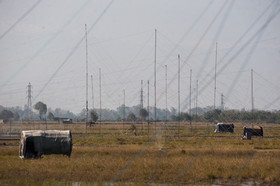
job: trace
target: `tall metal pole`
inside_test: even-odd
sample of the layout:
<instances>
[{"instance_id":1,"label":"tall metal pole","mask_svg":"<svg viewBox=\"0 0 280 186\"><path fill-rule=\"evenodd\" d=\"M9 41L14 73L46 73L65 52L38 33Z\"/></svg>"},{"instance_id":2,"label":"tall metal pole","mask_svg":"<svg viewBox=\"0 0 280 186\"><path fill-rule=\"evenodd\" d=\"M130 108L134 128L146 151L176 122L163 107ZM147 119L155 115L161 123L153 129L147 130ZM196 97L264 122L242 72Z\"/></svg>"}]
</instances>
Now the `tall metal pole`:
<instances>
[{"instance_id":1,"label":"tall metal pole","mask_svg":"<svg viewBox=\"0 0 280 186\"><path fill-rule=\"evenodd\" d=\"M251 69L251 97L252 111L252 126L253 128L254 118L254 103L253 88L253 69Z\"/></svg>"},{"instance_id":2,"label":"tall metal pole","mask_svg":"<svg viewBox=\"0 0 280 186\"><path fill-rule=\"evenodd\" d=\"M86 133L87 131L88 115L88 55L87 40L87 26L85 23L85 28L86 44Z\"/></svg>"},{"instance_id":3,"label":"tall metal pole","mask_svg":"<svg viewBox=\"0 0 280 186\"><path fill-rule=\"evenodd\" d=\"M91 75L91 79L92 93L92 108L94 111L94 99L93 86L93 75Z\"/></svg>"},{"instance_id":4,"label":"tall metal pole","mask_svg":"<svg viewBox=\"0 0 280 186\"><path fill-rule=\"evenodd\" d=\"M198 114L197 116L198 112L198 81L197 79L196 88L196 121L197 123Z\"/></svg>"},{"instance_id":5,"label":"tall metal pole","mask_svg":"<svg viewBox=\"0 0 280 186\"><path fill-rule=\"evenodd\" d=\"M123 115L123 129L124 131L124 127L125 115L125 90L123 90L124 102Z\"/></svg>"},{"instance_id":6,"label":"tall metal pole","mask_svg":"<svg viewBox=\"0 0 280 186\"><path fill-rule=\"evenodd\" d=\"M214 83L214 110L215 110L216 96L216 74L217 60L217 47L218 43L216 41L216 48L215 63L215 68Z\"/></svg>"},{"instance_id":7,"label":"tall metal pole","mask_svg":"<svg viewBox=\"0 0 280 186\"><path fill-rule=\"evenodd\" d=\"M165 125L164 129L165 133L165 139L164 137L165 141L166 144L166 138L167 134L166 136L167 128L166 129L167 125L167 65L165 65L165 90L166 94L165 92L166 98L165 99L166 103L165 101L165 108L166 106L165 111Z\"/></svg>"},{"instance_id":8,"label":"tall metal pole","mask_svg":"<svg viewBox=\"0 0 280 186\"><path fill-rule=\"evenodd\" d=\"M165 65L165 93L166 91L165 96L166 94L165 103L165 107L166 105L165 112L165 123L167 123L167 65Z\"/></svg>"},{"instance_id":9,"label":"tall metal pole","mask_svg":"<svg viewBox=\"0 0 280 186\"><path fill-rule=\"evenodd\" d=\"M157 105L156 100L156 54L157 50L156 52L157 37L157 31L155 28L155 44L154 59L154 97L155 101L154 106L154 113L155 129L155 136L156 134L156 119L157 121L156 109Z\"/></svg>"},{"instance_id":10,"label":"tall metal pole","mask_svg":"<svg viewBox=\"0 0 280 186\"><path fill-rule=\"evenodd\" d=\"M28 88L28 92L27 90L28 96L27 95L28 101L27 102L28 112L27 110L28 114L28 118L29 120L33 117L31 116L32 110L32 104L31 100L32 96L31 93L32 95L32 86L30 82L29 81Z\"/></svg>"},{"instance_id":11,"label":"tall metal pole","mask_svg":"<svg viewBox=\"0 0 280 186\"><path fill-rule=\"evenodd\" d=\"M180 130L180 55L178 55L178 137L180 134L179 135Z\"/></svg>"},{"instance_id":12,"label":"tall metal pole","mask_svg":"<svg viewBox=\"0 0 280 186\"><path fill-rule=\"evenodd\" d=\"M221 97L221 110L224 111L224 96L222 92Z\"/></svg>"},{"instance_id":13,"label":"tall metal pole","mask_svg":"<svg viewBox=\"0 0 280 186\"><path fill-rule=\"evenodd\" d=\"M99 91L100 97L100 115L99 113L100 117L100 122L99 133L101 133L101 122L102 120L101 115L102 117L101 112L101 104L102 106L101 102L102 103L101 99L102 101L101 96L101 68L99 68L99 89L100 93Z\"/></svg>"},{"instance_id":14,"label":"tall metal pole","mask_svg":"<svg viewBox=\"0 0 280 186\"><path fill-rule=\"evenodd\" d=\"M192 109L191 105L191 101L192 95L191 96L192 91L191 87L192 88L191 84L192 86L192 69L190 69L190 108L189 112L190 116L190 127L192 124L192 114L191 109Z\"/></svg>"},{"instance_id":15,"label":"tall metal pole","mask_svg":"<svg viewBox=\"0 0 280 186\"><path fill-rule=\"evenodd\" d=\"M148 139L149 137L149 125L150 117L149 104L149 79L147 83L148 85L148 89L147 94L148 92L147 101L147 105L148 119Z\"/></svg>"},{"instance_id":16,"label":"tall metal pole","mask_svg":"<svg viewBox=\"0 0 280 186\"><path fill-rule=\"evenodd\" d=\"M141 80L141 84L140 97L140 109L143 109L143 80Z\"/></svg>"}]
</instances>

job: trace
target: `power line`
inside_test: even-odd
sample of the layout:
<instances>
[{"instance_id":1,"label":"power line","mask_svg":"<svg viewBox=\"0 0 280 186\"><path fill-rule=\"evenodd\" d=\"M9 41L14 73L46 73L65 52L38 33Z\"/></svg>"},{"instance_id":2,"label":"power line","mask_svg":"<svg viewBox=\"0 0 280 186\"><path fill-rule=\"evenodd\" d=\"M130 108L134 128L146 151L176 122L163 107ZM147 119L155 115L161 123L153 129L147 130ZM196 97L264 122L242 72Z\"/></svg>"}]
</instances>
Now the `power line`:
<instances>
[{"instance_id":1,"label":"power line","mask_svg":"<svg viewBox=\"0 0 280 186\"><path fill-rule=\"evenodd\" d=\"M69 53L61 64L52 75L47 82L35 97L34 99L36 99L45 89L51 81L56 75L68 60L69 60L79 47L85 38L85 36L84 35L81 39ZM88 31L89 34L92 30L101 19L106 12L112 4L113 2L113 0L112 0L106 7L102 13L95 21L91 26L89 30Z\"/></svg>"},{"instance_id":2,"label":"power line","mask_svg":"<svg viewBox=\"0 0 280 186\"><path fill-rule=\"evenodd\" d=\"M243 46L226 62L218 71L217 76L231 63L232 63L235 58L253 41L259 34L262 30L266 28L273 19L279 14L280 10L279 8L278 11L273 15L257 30L253 36L249 38ZM213 78L211 79L209 79L202 88L201 91L202 92L206 89L213 80ZM222 61L225 57L225 56L229 54L228 52L220 61ZM206 77L202 80L205 81ZM237 43L237 42L233 45L235 46Z\"/></svg>"},{"instance_id":3,"label":"power line","mask_svg":"<svg viewBox=\"0 0 280 186\"><path fill-rule=\"evenodd\" d=\"M50 39L45 42L29 59L26 63L25 63L14 73L0 86L0 91L11 81L17 76L19 75L21 71L27 67L35 58L39 56L39 55L46 47L52 43L52 41L56 39L59 34L61 34L65 27L70 24L86 6L89 2L91 2L92 1L88 0L72 15L58 31L50 37ZM51 77L50 80L52 79L68 59L68 55L61 65L55 72ZM69 55L72 56L71 52L72 53L77 49L77 45L70 53ZM78 43L78 47L79 46L82 41L81 41ZM35 99L39 96L37 94L34 99ZM83 36L83 38L82 40L85 38ZM50 81L46 83L48 84ZM45 87L42 88L45 89ZM41 92L40 90L40 92L39 95Z\"/></svg>"},{"instance_id":4,"label":"power line","mask_svg":"<svg viewBox=\"0 0 280 186\"><path fill-rule=\"evenodd\" d=\"M42 0L38 0L38 1L34 3L32 7L25 12L17 21L13 24L1 35L0 36L0 40L4 38L12 29L26 17L30 12L40 4Z\"/></svg>"}]
</instances>

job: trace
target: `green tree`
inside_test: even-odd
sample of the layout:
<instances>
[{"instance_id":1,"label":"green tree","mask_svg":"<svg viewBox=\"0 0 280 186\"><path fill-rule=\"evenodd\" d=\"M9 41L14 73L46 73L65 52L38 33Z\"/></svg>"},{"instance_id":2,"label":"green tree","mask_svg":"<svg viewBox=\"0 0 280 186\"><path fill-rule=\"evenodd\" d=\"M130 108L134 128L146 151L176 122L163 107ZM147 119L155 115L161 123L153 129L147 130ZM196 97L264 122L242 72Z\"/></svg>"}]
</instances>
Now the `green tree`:
<instances>
[{"instance_id":1,"label":"green tree","mask_svg":"<svg viewBox=\"0 0 280 186\"><path fill-rule=\"evenodd\" d=\"M142 108L142 110L141 108L139 112L141 113L139 113L140 117L144 120L146 120L146 118L148 115L148 114L147 110Z\"/></svg>"},{"instance_id":2,"label":"green tree","mask_svg":"<svg viewBox=\"0 0 280 186\"><path fill-rule=\"evenodd\" d=\"M13 118L14 116L14 120L19 120L20 116L18 112L15 112Z\"/></svg>"},{"instance_id":3,"label":"green tree","mask_svg":"<svg viewBox=\"0 0 280 186\"><path fill-rule=\"evenodd\" d=\"M215 122L219 120L219 117L221 113L221 110L217 109L209 111L204 114L205 119L210 122Z\"/></svg>"},{"instance_id":4,"label":"green tree","mask_svg":"<svg viewBox=\"0 0 280 186\"><path fill-rule=\"evenodd\" d=\"M136 118L135 114L131 113L130 113L127 118L129 121L135 121L136 119Z\"/></svg>"},{"instance_id":5,"label":"green tree","mask_svg":"<svg viewBox=\"0 0 280 186\"><path fill-rule=\"evenodd\" d=\"M54 118L55 118L53 113L51 112L49 112L47 118L50 120L54 120Z\"/></svg>"},{"instance_id":6,"label":"green tree","mask_svg":"<svg viewBox=\"0 0 280 186\"><path fill-rule=\"evenodd\" d=\"M90 115L92 121L95 122L98 120L98 116L96 112L97 111L91 110Z\"/></svg>"},{"instance_id":7,"label":"green tree","mask_svg":"<svg viewBox=\"0 0 280 186\"><path fill-rule=\"evenodd\" d=\"M46 115L47 109L47 105L42 102L38 101L40 102L38 102L34 105L34 109L38 110L39 112L39 116L41 121L43 119L43 115Z\"/></svg>"},{"instance_id":8,"label":"green tree","mask_svg":"<svg viewBox=\"0 0 280 186\"><path fill-rule=\"evenodd\" d=\"M0 118L3 119L10 119L14 117L13 111L12 113L10 110L8 110L5 109L1 111L0 114Z\"/></svg>"},{"instance_id":9,"label":"green tree","mask_svg":"<svg viewBox=\"0 0 280 186\"><path fill-rule=\"evenodd\" d=\"M180 116L180 120L189 121L193 118L187 113L181 113Z\"/></svg>"}]
</instances>

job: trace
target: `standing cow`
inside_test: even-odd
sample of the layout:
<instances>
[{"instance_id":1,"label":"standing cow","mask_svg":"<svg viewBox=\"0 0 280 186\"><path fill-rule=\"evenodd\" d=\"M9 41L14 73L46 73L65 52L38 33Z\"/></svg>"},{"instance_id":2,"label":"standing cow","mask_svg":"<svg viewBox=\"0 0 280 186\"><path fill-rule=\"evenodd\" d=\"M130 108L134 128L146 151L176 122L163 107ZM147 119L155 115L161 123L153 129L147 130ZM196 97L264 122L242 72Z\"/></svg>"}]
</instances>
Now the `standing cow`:
<instances>
[{"instance_id":1,"label":"standing cow","mask_svg":"<svg viewBox=\"0 0 280 186\"><path fill-rule=\"evenodd\" d=\"M233 133L234 131L234 124L232 123L218 123L216 126L216 128L214 132L216 133L223 132L229 132Z\"/></svg>"},{"instance_id":2,"label":"standing cow","mask_svg":"<svg viewBox=\"0 0 280 186\"><path fill-rule=\"evenodd\" d=\"M263 138L263 128L260 126L246 127L246 125L243 129L243 139L249 139L250 141L251 137L252 136L262 136Z\"/></svg>"}]
</instances>

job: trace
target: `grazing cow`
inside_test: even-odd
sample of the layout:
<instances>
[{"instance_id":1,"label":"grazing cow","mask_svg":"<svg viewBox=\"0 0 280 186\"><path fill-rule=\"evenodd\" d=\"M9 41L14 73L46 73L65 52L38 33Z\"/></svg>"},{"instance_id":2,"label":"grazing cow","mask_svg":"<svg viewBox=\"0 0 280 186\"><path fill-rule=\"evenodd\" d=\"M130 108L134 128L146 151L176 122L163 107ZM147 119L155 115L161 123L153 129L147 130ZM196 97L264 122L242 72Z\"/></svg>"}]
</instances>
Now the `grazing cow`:
<instances>
[{"instance_id":1,"label":"grazing cow","mask_svg":"<svg viewBox=\"0 0 280 186\"><path fill-rule=\"evenodd\" d=\"M72 138L71 131L69 130L44 130L46 131L40 130L31 130L29 131L22 131L21 133L20 146L20 158L24 159L25 158L40 158L44 153L45 155L52 154L62 154L66 155L70 157L72 150Z\"/></svg>"},{"instance_id":2,"label":"grazing cow","mask_svg":"<svg viewBox=\"0 0 280 186\"><path fill-rule=\"evenodd\" d=\"M216 133L221 132L229 132L233 133L234 131L234 124L232 123L218 123L216 126L216 128L214 132Z\"/></svg>"},{"instance_id":3,"label":"grazing cow","mask_svg":"<svg viewBox=\"0 0 280 186\"><path fill-rule=\"evenodd\" d=\"M246 125L243 129L243 139L251 139L251 136L262 136L263 138L263 128L260 126L246 127Z\"/></svg>"}]
</instances>

